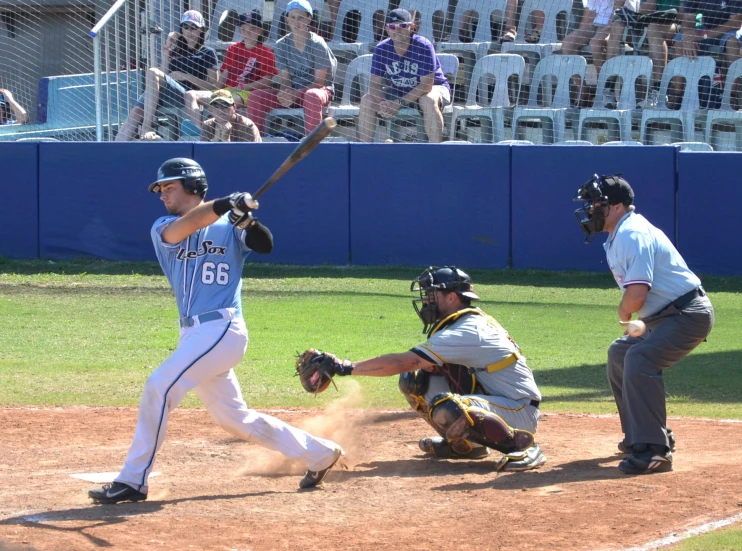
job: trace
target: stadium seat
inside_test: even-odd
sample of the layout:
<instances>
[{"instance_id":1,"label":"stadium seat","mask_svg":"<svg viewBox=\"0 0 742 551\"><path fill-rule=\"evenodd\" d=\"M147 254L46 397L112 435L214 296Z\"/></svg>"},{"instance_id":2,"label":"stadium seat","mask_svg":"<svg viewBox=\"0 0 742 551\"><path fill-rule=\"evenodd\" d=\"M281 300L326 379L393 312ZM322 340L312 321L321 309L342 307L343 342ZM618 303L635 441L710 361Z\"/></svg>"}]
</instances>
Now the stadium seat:
<instances>
[{"instance_id":1,"label":"stadium seat","mask_svg":"<svg viewBox=\"0 0 742 551\"><path fill-rule=\"evenodd\" d=\"M698 151L713 152L714 150L712 146L705 142L676 142L671 145L680 147L680 151Z\"/></svg>"},{"instance_id":2,"label":"stadium seat","mask_svg":"<svg viewBox=\"0 0 742 551\"><path fill-rule=\"evenodd\" d=\"M389 3L389 0L342 0L339 7L338 16L332 39L327 43L334 54L341 60L348 62L353 58L360 55L372 52L372 46L386 37L383 29ZM374 24L374 14L379 24L375 31ZM357 28L357 34L350 32L351 28Z\"/></svg>"},{"instance_id":3,"label":"stadium seat","mask_svg":"<svg viewBox=\"0 0 742 551\"><path fill-rule=\"evenodd\" d=\"M532 142L527 140L504 140L497 142L496 146L497 145L536 145Z\"/></svg>"},{"instance_id":4,"label":"stadium seat","mask_svg":"<svg viewBox=\"0 0 742 551\"><path fill-rule=\"evenodd\" d=\"M566 140L559 142L555 143L554 145L559 146L590 146L594 145L592 142L584 140Z\"/></svg>"},{"instance_id":5,"label":"stadium seat","mask_svg":"<svg viewBox=\"0 0 742 551\"><path fill-rule=\"evenodd\" d=\"M411 12L416 10L420 15L420 22L416 33L436 44L442 41L444 37L445 23L447 17L448 11L449 0L401 0L399 7L407 10Z\"/></svg>"},{"instance_id":6,"label":"stadium seat","mask_svg":"<svg viewBox=\"0 0 742 551\"><path fill-rule=\"evenodd\" d=\"M427 142L428 139L425 130L423 117L418 109L412 108L402 108L397 112L396 116L387 122L390 126L391 137L395 141L399 139L399 130L400 122L406 121L414 123L417 128L417 142ZM441 64L441 68L444 74L448 76L451 89L451 95L453 99L455 91L455 86L448 75L454 75L458 74L459 60L454 54L438 54L438 58ZM450 116L453 112L451 104L443 108L444 119ZM444 128L444 137L445 135L445 126Z\"/></svg>"},{"instance_id":7,"label":"stadium seat","mask_svg":"<svg viewBox=\"0 0 742 551\"><path fill-rule=\"evenodd\" d=\"M637 105L636 90L637 79L644 78L646 83L651 82L652 62L649 57L621 55L610 59L604 64L598 77L597 92L593 108L581 110L578 123L579 139L585 140L585 127L587 123L602 122L608 123L608 134L612 140L624 140L631 139L632 123L632 114ZM618 77L620 81L620 94L616 109L605 109L605 98L606 86L611 77Z\"/></svg>"},{"instance_id":8,"label":"stadium seat","mask_svg":"<svg viewBox=\"0 0 742 551\"><path fill-rule=\"evenodd\" d=\"M716 133L714 126L719 124L732 125L735 127L735 149L742 152L742 111L737 111L732 108L731 101L731 94L736 80L742 78L742 59L738 59L731 64L727 72L724 90L720 109L708 109L705 130L705 141L709 143L712 147L716 145ZM742 87L742 81L738 84Z\"/></svg>"},{"instance_id":9,"label":"stadium seat","mask_svg":"<svg viewBox=\"0 0 742 551\"><path fill-rule=\"evenodd\" d=\"M642 146L643 144L642 142L634 140L626 140L622 141L610 141L603 144L605 146Z\"/></svg>"},{"instance_id":10,"label":"stadium seat","mask_svg":"<svg viewBox=\"0 0 742 551\"><path fill-rule=\"evenodd\" d=\"M557 28L557 17L559 13L565 13L565 20L568 20L572 7L572 0L524 0L516 39L514 42L504 43L502 49L502 53L518 53L529 58L535 57L534 63L549 56L556 51L561 50L561 42ZM544 12L544 22L539 42L535 44L526 43L525 38L531 29L529 27L531 14L536 11Z\"/></svg>"},{"instance_id":11,"label":"stadium seat","mask_svg":"<svg viewBox=\"0 0 742 551\"><path fill-rule=\"evenodd\" d=\"M467 101L464 107L454 106L450 131L450 138L455 140L460 122L465 126L468 119L479 118L481 122L481 142L494 143L505 139L505 109L514 106L519 95L525 67L525 60L520 56L512 54L492 54L481 58L476 63L469 87ZM514 101L511 102L509 81L512 76L517 76L517 84L514 89ZM495 84L491 99L487 101L489 88L493 79Z\"/></svg>"},{"instance_id":12,"label":"stadium seat","mask_svg":"<svg viewBox=\"0 0 742 551\"><path fill-rule=\"evenodd\" d=\"M581 91L587 65L585 58L581 56L566 56L560 55L546 57L540 61L536 67L531 84L528 103L526 106L519 106L514 109L512 121L512 139L519 139L519 123L527 119L538 119L544 126L545 130L543 134L546 143L556 143L564 140L567 118L576 118L578 108L573 108L570 99L570 78L577 76L580 80L580 85L577 90L578 98ZM556 88L552 96L552 83L556 79ZM540 103L540 96L544 97Z\"/></svg>"},{"instance_id":13,"label":"stadium seat","mask_svg":"<svg viewBox=\"0 0 742 551\"><path fill-rule=\"evenodd\" d=\"M357 129L358 119L360 111L360 99L369 91L370 73L372 54L365 54L357 57L351 61L346 71L341 102L339 106L330 106L328 109L328 115L339 121L352 119ZM353 96L357 90L357 97Z\"/></svg>"},{"instance_id":14,"label":"stadium seat","mask_svg":"<svg viewBox=\"0 0 742 551\"><path fill-rule=\"evenodd\" d=\"M703 77L707 77L713 83L716 63L712 57L699 57L692 59L682 57L674 59L668 63L663 72L659 94L659 102L657 108L643 110L641 121L641 142L652 146L653 141L647 130L648 125L653 122L668 122L671 126L672 135L680 138L686 142L695 141L695 119L700 108L699 89L699 83ZM686 83L681 104L680 110L674 110L668 109L666 99L670 80L675 77L683 77Z\"/></svg>"},{"instance_id":15,"label":"stadium seat","mask_svg":"<svg viewBox=\"0 0 742 551\"><path fill-rule=\"evenodd\" d=\"M230 43L242 41L239 31L238 15L256 10L263 14L264 12L264 0L218 0L214 9L210 27L209 27L206 45L214 48L218 51L226 50Z\"/></svg>"}]
</instances>

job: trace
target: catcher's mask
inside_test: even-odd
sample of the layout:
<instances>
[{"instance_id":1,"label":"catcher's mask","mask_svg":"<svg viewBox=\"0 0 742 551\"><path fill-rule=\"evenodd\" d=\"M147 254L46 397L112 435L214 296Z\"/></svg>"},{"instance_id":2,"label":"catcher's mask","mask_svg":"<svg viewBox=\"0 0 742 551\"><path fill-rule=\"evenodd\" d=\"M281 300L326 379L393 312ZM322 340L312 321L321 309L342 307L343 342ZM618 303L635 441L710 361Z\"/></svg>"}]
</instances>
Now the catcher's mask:
<instances>
[{"instance_id":1,"label":"catcher's mask","mask_svg":"<svg viewBox=\"0 0 742 551\"><path fill-rule=\"evenodd\" d=\"M604 207L618 204L622 204L627 207L633 204L634 194L630 184L619 174L600 176L595 174L583 185L579 188L573 200L582 203L582 207L575 210L574 214L586 235L585 243L590 243L593 236L604 231L605 220Z\"/></svg>"},{"instance_id":2,"label":"catcher's mask","mask_svg":"<svg viewBox=\"0 0 742 551\"><path fill-rule=\"evenodd\" d=\"M157 180L148 186L148 190L153 193L160 193L160 184L167 181L182 180L184 189L189 193L204 196L208 188L207 180L203 169L200 164L193 160L188 158L174 158L168 160L162 164L158 170Z\"/></svg>"},{"instance_id":3,"label":"catcher's mask","mask_svg":"<svg viewBox=\"0 0 742 551\"><path fill-rule=\"evenodd\" d=\"M434 292L437 290L456 293L470 300L479 300L479 296L473 292L473 286L470 276L454 266L447 266L443 267L429 267L413 280L410 288L410 292L419 292L421 299L413 299L412 304L417 314L424 324L423 333L427 333L430 327L432 327L441 316Z\"/></svg>"}]
</instances>

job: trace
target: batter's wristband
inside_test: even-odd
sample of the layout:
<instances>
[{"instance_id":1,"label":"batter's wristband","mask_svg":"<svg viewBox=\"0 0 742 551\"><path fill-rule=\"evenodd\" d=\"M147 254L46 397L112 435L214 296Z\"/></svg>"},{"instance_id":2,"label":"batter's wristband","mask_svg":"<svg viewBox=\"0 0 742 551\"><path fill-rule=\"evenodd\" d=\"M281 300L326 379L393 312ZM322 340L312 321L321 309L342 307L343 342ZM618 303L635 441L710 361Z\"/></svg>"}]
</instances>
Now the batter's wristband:
<instances>
[{"instance_id":1,"label":"batter's wristband","mask_svg":"<svg viewBox=\"0 0 742 551\"><path fill-rule=\"evenodd\" d=\"M213 210L216 215L221 216L225 214L231 210L230 198L229 196L223 198L217 199L213 201Z\"/></svg>"}]
</instances>

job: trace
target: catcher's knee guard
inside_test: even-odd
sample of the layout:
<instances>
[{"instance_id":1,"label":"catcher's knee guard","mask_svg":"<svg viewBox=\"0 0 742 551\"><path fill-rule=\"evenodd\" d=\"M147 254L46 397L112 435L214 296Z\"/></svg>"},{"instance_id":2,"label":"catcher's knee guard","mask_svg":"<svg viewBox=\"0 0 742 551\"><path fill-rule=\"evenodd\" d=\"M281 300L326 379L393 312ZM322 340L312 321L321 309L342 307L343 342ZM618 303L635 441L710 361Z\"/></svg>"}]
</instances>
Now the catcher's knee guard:
<instances>
[{"instance_id":1,"label":"catcher's knee guard","mask_svg":"<svg viewBox=\"0 0 742 551\"><path fill-rule=\"evenodd\" d=\"M534 445L534 439L533 434L527 431L512 428L500 417L496 414L476 406L467 398L449 393L443 393L434 397L430 405L429 417L433 424L445 432L446 439L453 443L462 440L468 440L499 451L505 454L524 450Z\"/></svg>"},{"instance_id":2,"label":"catcher's knee guard","mask_svg":"<svg viewBox=\"0 0 742 551\"><path fill-rule=\"evenodd\" d=\"M401 373L399 379L399 388L414 411L421 413L426 413L428 409L424 396L428 389L430 374L426 371L421 369L416 371Z\"/></svg>"}]
</instances>

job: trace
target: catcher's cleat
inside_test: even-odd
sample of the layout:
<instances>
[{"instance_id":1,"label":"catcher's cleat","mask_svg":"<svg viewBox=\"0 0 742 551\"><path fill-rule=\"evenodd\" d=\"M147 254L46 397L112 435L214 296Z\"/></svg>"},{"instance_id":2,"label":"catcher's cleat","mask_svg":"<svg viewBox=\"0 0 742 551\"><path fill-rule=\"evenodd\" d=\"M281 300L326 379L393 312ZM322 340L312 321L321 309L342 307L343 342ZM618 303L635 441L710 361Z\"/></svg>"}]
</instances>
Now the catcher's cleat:
<instances>
[{"instance_id":1,"label":"catcher's cleat","mask_svg":"<svg viewBox=\"0 0 742 551\"><path fill-rule=\"evenodd\" d=\"M442 437L436 436L422 438L419 442L420 449L428 455L442 459L481 459L489 456L489 448L482 446L474 447L468 446L471 448L469 452L463 453L455 451L448 442Z\"/></svg>"},{"instance_id":2,"label":"catcher's cleat","mask_svg":"<svg viewBox=\"0 0 742 551\"><path fill-rule=\"evenodd\" d=\"M97 503L108 504L112 504L120 502L129 501L133 502L144 501L147 499L147 494L141 492L124 483L114 482L89 491L88 496Z\"/></svg>"},{"instance_id":3,"label":"catcher's cleat","mask_svg":"<svg viewBox=\"0 0 742 551\"><path fill-rule=\"evenodd\" d=\"M622 460L619 464L619 469L626 474L648 474L656 472L667 472L673 470L672 463L672 453L664 446L641 444L635 444L633 447L633 453Z\"/></svg>"},{"instance_id":4,"label":"catcher's cleat","mask_svg":"<svg viewBox=\"0 0 742 551\"><path fill-rule=\"evenodd\" d=\"M672 429L666 428L670 450L672 452L676 452L676 440ZM632 446L627 445L624 440L618 443L617 447L620 453L627 454L633 453Z\"/></svg>"},{"instance_id":5,"label":"catcher's cleat","mask_svg":"<svg viewBox=\"0 0 742 551\"><path fill-rule=\"evenodd\" d=\"M334 458L329 466L324 469L317 471L308 470L299 483L300 488L306 489L315 487L322 482L332 468L344 454L344 452L341 448L337 448L334 453Z\"/></svg>"},{"instance_id":6,"label":"catcher's cleat","mask_svg":"<svg viewBox=\"0 0 742 551\"><path fill-rule=\"evenodd\" d=\"M535 469L546 463L547 459L537 444L534 445L524 451L514 452L504 455L496 465L496 471L501 472L520 472Z\"/></svg>"}]
</instances>

